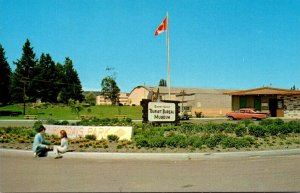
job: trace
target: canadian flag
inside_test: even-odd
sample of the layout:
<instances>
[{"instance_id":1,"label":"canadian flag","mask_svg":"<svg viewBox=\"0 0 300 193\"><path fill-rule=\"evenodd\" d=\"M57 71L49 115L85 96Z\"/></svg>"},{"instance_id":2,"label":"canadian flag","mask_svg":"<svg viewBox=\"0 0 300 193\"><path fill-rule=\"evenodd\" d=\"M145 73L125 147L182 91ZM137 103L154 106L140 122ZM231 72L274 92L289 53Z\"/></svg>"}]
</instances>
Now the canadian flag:
<instances>
[{"instance_id":1,"label":"canadian flag","mask_svg":"<svg viewBox=\"0 0 300 193\"><path fill-rule=\"evenodd\" d=\"M154 33L156 36L165 31L166 29L167 31L167 16L163 21L158 27Z\"/></svg>"}]
</instances>

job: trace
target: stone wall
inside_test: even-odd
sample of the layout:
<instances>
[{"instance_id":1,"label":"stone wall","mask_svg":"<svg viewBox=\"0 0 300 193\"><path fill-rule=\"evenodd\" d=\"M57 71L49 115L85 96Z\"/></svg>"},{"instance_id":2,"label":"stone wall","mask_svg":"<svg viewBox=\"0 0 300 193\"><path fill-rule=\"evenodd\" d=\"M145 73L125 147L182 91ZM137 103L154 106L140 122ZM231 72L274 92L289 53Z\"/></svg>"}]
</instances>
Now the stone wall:
<instances>
[{"instance_id":1,"label":"stone wall","mask_svg":"<svg viewBox=\"0 0 300 193\"><path fill-rule=\"evenodd\" d=\"M279 98L277 99L283 99L284 101L285 108L284 113L284 117L289 118L300 118L300 95L282 95L277 97Z\"/></svg>"}]
</instances>

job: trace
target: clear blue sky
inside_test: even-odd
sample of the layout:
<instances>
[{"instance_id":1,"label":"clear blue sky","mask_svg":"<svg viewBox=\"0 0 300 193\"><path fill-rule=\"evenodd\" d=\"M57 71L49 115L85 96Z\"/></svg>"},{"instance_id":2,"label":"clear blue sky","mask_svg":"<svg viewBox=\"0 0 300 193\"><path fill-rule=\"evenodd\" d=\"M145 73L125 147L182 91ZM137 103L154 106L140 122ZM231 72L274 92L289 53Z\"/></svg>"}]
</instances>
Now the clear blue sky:
<instances>
[{"instance_id":1,"label":"clear blue sky","mask_svg":"<svg viewBox=\"0 0 300 193\"><path fill-rule=\"evenodd\" d=\"M294 84L300 89L300 0L130 0L0 0L0 42L5 50L7 59L12 68L15 69L13 62L20 58L26 38L30 40L38 59L42 52L50 54L55 62L63 63L66 56L70 57L78 73L84 90L100 90L100 81L106 76L112 73L105 70L107 66L114 68L117 83L121 90L128 93L136 86L143 84L157 86L161 77L167 80L166 37L164 33L154 37L154 32L169 10L171 77L171 86L179 87L242 89L247 89L270 85L281 88L291 88Z\"/></svg>"}]
</instances>

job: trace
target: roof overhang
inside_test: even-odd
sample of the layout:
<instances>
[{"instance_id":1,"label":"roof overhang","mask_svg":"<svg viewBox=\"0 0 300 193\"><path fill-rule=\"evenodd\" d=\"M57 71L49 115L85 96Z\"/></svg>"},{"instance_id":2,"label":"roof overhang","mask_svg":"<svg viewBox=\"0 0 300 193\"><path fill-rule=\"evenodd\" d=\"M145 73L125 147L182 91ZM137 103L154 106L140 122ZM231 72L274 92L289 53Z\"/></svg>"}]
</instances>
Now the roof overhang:
<instances>
[{"instance_id":1,"label":"roof overhang","mask_svg":"<svg viewBox=\"0 0 300 193\"><path fill-rule=\"evenodd\" d=\"M276 88L268 87L263 87L259 88L251 89L247 90L243 90L230 92L224 92L224 94L231 95L300 95L300 91L298 90L292 90Z\"/></svg>"}]
</instances>

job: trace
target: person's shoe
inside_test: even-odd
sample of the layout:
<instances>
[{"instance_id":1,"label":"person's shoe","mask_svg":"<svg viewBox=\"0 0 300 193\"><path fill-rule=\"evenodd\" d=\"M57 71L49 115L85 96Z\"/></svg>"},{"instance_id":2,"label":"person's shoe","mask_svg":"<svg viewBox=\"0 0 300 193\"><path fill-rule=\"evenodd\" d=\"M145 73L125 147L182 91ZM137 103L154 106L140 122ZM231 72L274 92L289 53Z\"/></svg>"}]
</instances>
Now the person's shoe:
<instances>
[{"instance_id":1,"label":"person's shoe","mask_svg":"<svg viewBox=\"0 0 300 193\"><path fill-rule=\"evenodd\" d=\"M36 153L34 153L34 158L37 158L38 157Z\"/></svg>"},{"instance_id":2,"label":"person's shoe","mask_svg":"<svg viewBox=\"0 0 300 193\"><path fill-rule=\"evenodd\" d=\"M60 155L58 156L57 156L53 159L59 159L64 157Z\"/></svg>"}]
</instances>

